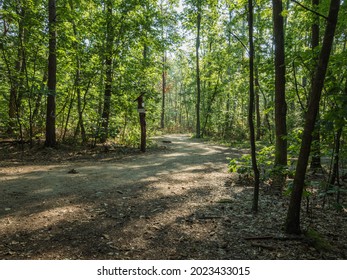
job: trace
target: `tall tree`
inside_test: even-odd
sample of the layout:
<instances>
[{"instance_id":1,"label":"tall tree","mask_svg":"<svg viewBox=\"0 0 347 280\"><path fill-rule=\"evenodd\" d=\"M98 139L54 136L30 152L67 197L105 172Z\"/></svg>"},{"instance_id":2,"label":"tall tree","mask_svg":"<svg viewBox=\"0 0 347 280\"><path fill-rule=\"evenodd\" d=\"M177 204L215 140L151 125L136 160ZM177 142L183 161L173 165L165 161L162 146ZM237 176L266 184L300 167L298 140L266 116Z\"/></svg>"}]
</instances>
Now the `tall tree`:
<instances>
[{"instance_id":1,"label":"tall tree","mask_svg":"<svg viewBox=\"0 0 347 280\"><path fill-rule=\"evenodd\" d=\"M199 138L201 137L200 124L200 112L201 94L201 90L200 69L200 39L201 27L202 7L201 2L202 1L198 0L197 3L196 30L196 49L195 47L196 53L196 83L197 87L196 89L197 93L196 106L196 137Z\"/></svg>"},{"instance_id":2,"label":"tall tree","mask_svg":"<svg viewBox=\"0 0 347 280\"><path fill-rule=\"evenodd\" d=\"M276 133L275 156L275 167L285 167L287 164L287 126L286 122L287 108L285 94L285 85L286 81L285 76L286 73L285 66L284 32L284 24L282 12L283 12L282 4L282 0L272 0L273 8L273 28L274 32L275 54L275 127ZM282 189L284 182L282 174L275 174L275 187Z\"/></svg>"},{"instance_id":3,"label":"tall tree","mask_svg":"<svg viewBox=\"0 0 347 280\"><path fill-rule=\"evenodd\" d=\"M45 145L48 147L54 147L56 144L56 133L55 129L56 115L56 80L57 66L56 47L57 43L56 20L56 0L49 0L48 4L49 14L49 46L48 69L48 91L47 102L46 125L46 138Z\"/></svg>"},{"instance_id":4,"label":"tall tree","mask_svg":"<svg viewBox=\"0 0 347 280\"><path fill-rule=\"evenodd\" d=\"M248 14L249 36L249 109L248 116L250 135L251 153L253 173L254 173L254 191L252 211L257 212L258 210L259 184L260 182L259 174L259 170L257 165L256 152L255 132L254 123L254 103L255 99L254 80L254 54L253 31L253 0L248 0Z\"/></svg>"},{"instance_id":5,"label":"tall tree","mask_svg":"<svg viewBox=\"0 0 347 280\"><path fill-rule=\"evenodd\" d=\"M161 117L161 128L164 129L165 125L165 97L167 85L166 80L167 73L166 69L167 57L166 52L165 50L163 56L162 61L163 65L162 76L162 100Z\"/></svg>"},{"instance_id":6,"label":"tall tree","mask_svg":"<svg viewBox=\"0 0 347 280\"><path fill-rule=\"evenodd\" d=\"M315 128L313 135L312 156L311 163L310 167L313 169L318 169L322 167L321 165L320 146L320 120L319 107L318 109L317 118ZM318 55L316 55L317 51L317 47L319 46L319 31L320 33L319 24L319 16L315 14L312 16L314 17L313 22L311 28L311 46L313 53L314 68L312 69L315 69L316 64L318 57ZM319 4L319 0L312 0L312 4L315 10L317 10ZM311 84L313 83L313 75L312 73Z\"/></svg>"},{"instance_id":7,"label":"tall tree","mask_svg":"<svg viewBox=\"0 0 347 280\"><path fill-rule=\"evenodd\" d=\"M106 14L106 36L105 59L105 68L106 66L105 75L105 81L104 102L102 116L102 129L103 129L101 137L101 142L105 142L108 137L109 123L111 103L112 87L112 81L113 51L114 33L112 21L113 15L113 0L106 0L105 6Z\"/></svg>"},{"instance_id":8,"label":"tall tree","mask_svg":"<svg viewBox=\"0 0 347 280\"><path fill-rule=\"evenodd\" d=\"M316 120L325 78L335 33L340 5L340 0L331 0L327 22L321 51L320 51L318 63L316 67L313 82L311 88L307 113L305 118L305 122L300 151L294 179L292 192L286 222L286 232L292 234L298 234L301 232L300 225L300 213L302 196L304 188L304 184L306 173L312 142L312 134L314 130Z\"/></svg>"}]
</instances>

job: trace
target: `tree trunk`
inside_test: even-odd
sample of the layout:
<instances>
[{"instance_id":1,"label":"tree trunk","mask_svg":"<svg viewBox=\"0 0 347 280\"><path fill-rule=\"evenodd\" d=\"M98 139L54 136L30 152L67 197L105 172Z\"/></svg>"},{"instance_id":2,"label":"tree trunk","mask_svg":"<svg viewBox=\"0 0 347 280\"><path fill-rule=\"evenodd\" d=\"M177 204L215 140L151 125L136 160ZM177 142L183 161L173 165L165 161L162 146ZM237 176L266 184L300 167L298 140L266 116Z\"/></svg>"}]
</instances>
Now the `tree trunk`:
<instances>
[{"instance_id":1,"label":"tree trunk","mask_svg":"<svg viewBox=\"0 0 347 280\"><path fill-rule=\"evenodd\" d=\"M138 107L140 124L141 132L141 137L140 148L141 152L145 152L146 150L146 115L144 105L143 96L145 93L145 89L143 89L143 91L137 100L138 102ZM147 60L147 53L148 51L147 46L145 43L143 50L143 69L145 70L148 65Z\"/></svg>"},{"instance_id":2,"label":"tree trunk","mask_svg":"<svg viewBox=\"0 0 347 280\"><path fill-rule=\"evenodd\" d=\"M312 155L311 163L310 168L313 169L320 169L322 168L321 163L320 140L320 118L319 109L318 107L317 121L316 119L315 129L313 134ZM316 54L317 48L319 45L319 17L318 15L314 15L314 21L311 28L312 32L311 36L311 45L314 57L314 69L316 65L316 62L318 58ZM317 9L319 4L319 0L312 0L312 4L315 9ZM312 76L312 80L311 85L313 82L313 74Z\"/></svg>"},{"instance_id":3,"label":"tree trunk","mask_svg":"<svg viewBox=\"0 0 347 280\"><path fill-rule=\"evenodd\" d=\"M163 58L163 62L162 79L162 102L161 119L161 129L164 129L165 125L165 102L166 84L166 53L164 50Z\"/></svg>"},{"instance_id":4,"label":"tree trunk","mask_svg":"<svg viewBox=\"0 0 347 280\"><path fill-rule=\"evenodd\" d=\"M323 41L323 43L311 88L308 109L305 119L304 131L302 138L301 147L295 174L292 194L291 195L290 203L287 215L286 226L286 232L292 234L298 234L301 232L300 227L300 214L302 195L304 188L304 184L307 166L311 148L312 140L312 134L314 130L317 115L322 91L326 74L334 37L340 5L340 0L331 0L328 19Z\"/></svg>"},{"instance_id":5,"label":"tree trunk","mask_svg":"<svg viewBox=\"0 0 347 280\"><path fill-rule=\"evenodd\" d=\"M337 180L337 185L339 185L339 159L340 149L341 139L343 128L341 127L336 131L335 142L334 161L330 179L329 182L329 187L330 187L336 184L335 183Z\"/></svg>"},{"instance_id":6,"label":"tree trunk","mask_svg":"<svg viewBox=\"0 0 347 280\"><path fill-rule=\"evenodd\" d=\"M199 0L198 2L197 22L196 29L197 27L196 46L196 76L197 90L196 111L196 137L199 138L201 137L200 124L200 113L201 93L200 70L200 60L199 55L200 43L200 39L201 19L201 4Z\"/></svg>"},{"instance_id":7,"label":"tree trunk","mask_svg":"<svg viewBox=\"0 0 347 280\"><path fill-rule=\"evenodd\" d=\"M252 210L255 214L258 210L259 186L259 170L257 165L256 154L255 132L254 123L254 101L255 97L254 84L254 55L253 32L253 0L248 0L248 6L249 12L248 10L249 15L248 19L249 31L249 87L249 105L248 118L250 133L251 154L252 162L252 166L254 174L254 192Z\"/></svg>"},{"instance_id":8,"label":"tree trunk","mask_svg":"<svg viewBox=\"0 0 347 280\"><path fill-rule=\"evenodd\" d=\"M143 95L142 95L137 99L138 103L139 116L141 132L140 144L140 148L141 152L146 152L146 118L145 120L146 115L145 110L143 104Z\"/></svg>"},{"instance_id":9,"label":"tree trunk","mask_svg":"<svg viewBox=\"0 0 347 280\"><path fill-rule=\"evenodd\" d=\"M114 39L112 27L112 20L113 10L112 1L108 0L106 3L106 14L107 12L106 21L107 19L106 26L106 39L105 68L106 66L105 75L105 83L104 102L102 116L102 125L101 142L103 143L108 139L109 122L111 102L112 88L112 78L113 44L113 39Z\"/></svg>"},{"instance_id":10,"label":"tree trunk","mask_svg":"<svg viewBox=\"0 0 347 280\"><path fill-rule=\"evenodd\" d=\"M273 6L274 42L275 40L275 131L276 135L275 152L275 166L281 168L287 166L287 135L286 118L287 108L285 94L285 61L284 38L284 26L282 12L282 0L272 0ZM276 174L276 181L274 186L280 190L282 190L284 183L284 176L281 174Z\"/></svg>"},{"instance_id":11,"label":"tree trunk","mask_svg":"<svg viewBox=\"0 0 347 280\"><path fill-rule=\"evenodd\" d=\"M47 103L46 126L46 138L45 145L48 147L54 147L56 144L56 133L55 129L56 113L56 73L57 69L56 46L56 0L49 0L48 4L49 6L49 47L48 70L48 90Z\"/></svg>"},{"instance_id":12,"label":"tree trunk","mask_svg":"<svg viewBox=\"0 0 347 280\"><path fill-rule=\"evenodd\" d=\"M260 107L260 103L259 86L259 82L258 71L259 70L255 69L255 75L254 79L255 89L255 102L256 120L256 139L258 142L261 138L261 120Z\"/></svg>"}]
</instances>

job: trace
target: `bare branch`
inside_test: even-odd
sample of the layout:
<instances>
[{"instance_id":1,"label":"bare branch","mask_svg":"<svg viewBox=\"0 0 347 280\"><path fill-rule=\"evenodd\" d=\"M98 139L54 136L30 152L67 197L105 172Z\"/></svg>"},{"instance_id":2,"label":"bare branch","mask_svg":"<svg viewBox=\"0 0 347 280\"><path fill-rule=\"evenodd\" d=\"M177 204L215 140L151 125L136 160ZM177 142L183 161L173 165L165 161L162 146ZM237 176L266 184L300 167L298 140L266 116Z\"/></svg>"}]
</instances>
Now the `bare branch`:
<instances>
[{"instance_id":1,"label":"bare branch","mask_svg":"<svg viewBox=\"0 0 347 280\"><path fill-rule=\"evenodd\" d=\"M295 0L290 0L295 3L304 9L309 11L325 19L326 20L328 20L328 17L319 13L318 12L311 9L307 7Z\"/></svg>"},{"instance_id":2,"label":"bare branch","mask_svg":"<svg viewBox=\"0 0 347 280\"><path fill-rule=\"evenodd\" d=\"M235 38L236 38L237 41L241 43L241 44L247 52L248 54L249 52L249 51L247 47L237 35L230 31L228 32Z\"/></svg>"}]
</instances>

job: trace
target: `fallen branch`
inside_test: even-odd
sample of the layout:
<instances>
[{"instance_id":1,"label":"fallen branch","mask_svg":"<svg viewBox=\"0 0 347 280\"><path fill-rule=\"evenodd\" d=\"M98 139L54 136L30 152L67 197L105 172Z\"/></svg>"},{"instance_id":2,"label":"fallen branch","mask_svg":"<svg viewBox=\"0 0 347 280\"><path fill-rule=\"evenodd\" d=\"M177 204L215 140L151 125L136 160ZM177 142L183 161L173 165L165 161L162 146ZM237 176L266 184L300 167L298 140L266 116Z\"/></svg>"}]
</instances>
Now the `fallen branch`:
<instances>
[{"instance_id":1,"label":"fallen branch","mask_svg":"<svg viewBox=\"0 0 347 280\"><path fill-rule=\"evenodd\" d=\"M244 237L244 240L274 240L287 241L304 240L307 238L304 236L273 236L267 235L265 236L256 236Z\"/></svg>"},{"instance_id":2,"label":"fallen branch","mask_svg":"<svg viewBox=\"0 0 347 280\"><path fill-rule=\"evenodd\" d=\"M251 237L245 237L244 240L263 240L274 239L274 237L272 236L253 236Z\"/></svg>"},{"instance_id":3,"label":"fallen branch","mask_svg":"<svg viewBox=\"0 0 347 280\"><path fill-rule=\"evenodd\" d=\"M201 216L196 218L200 219L220 219L224 217L221 216Z\"/></svg>"},{"instance_id":4,"label":"fallen branch","mask_svg":"<svg viewBox=\"0 0 347 280\"><path fill-rule=\"evenodd\" d=\"M277 249L273 246L268 245L259 243L254 243L256 242L252 243L251 242L251 246L256 247L258 247L270 250L275 250Z\"/></svg>"}]
</instances>

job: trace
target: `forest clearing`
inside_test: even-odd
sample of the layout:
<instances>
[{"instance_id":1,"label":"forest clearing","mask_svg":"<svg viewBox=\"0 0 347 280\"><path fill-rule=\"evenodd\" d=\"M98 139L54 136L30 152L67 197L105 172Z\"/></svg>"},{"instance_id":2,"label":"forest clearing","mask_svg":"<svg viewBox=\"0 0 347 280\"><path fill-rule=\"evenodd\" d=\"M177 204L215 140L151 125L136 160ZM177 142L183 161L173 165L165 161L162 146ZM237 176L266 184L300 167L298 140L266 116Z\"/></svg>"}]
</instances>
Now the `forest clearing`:
<instances>
[{"instance_id":1,"label":"forest clearing","mask_svg":"<svg viewBox=\"0 0 347 280\"><path fill-rule=\"evenodd\" d=\"M265 187L260 193L260 212L255 216L251 211L253 188L251 182L237 180L238 176L227 171L228 158L239 158L245 150L216 145L184 135L168 135L155 138L158 145L144 155L136 151L132 154L120 156L116 150L94 154L69 153L62 157L62 151L41 150L25 157L22 161L11 158L1 160L0 201L0 259L7 259L346 259L347 247L345 236L347 231L346 212L342 214L330 208L322 210L319 202L314 202L308 214L303 209L303 224L305 229L313 229L320 233L318 237L284 235L283 228L289 198L267 194Z\"/></svg>"}]
</instances>

